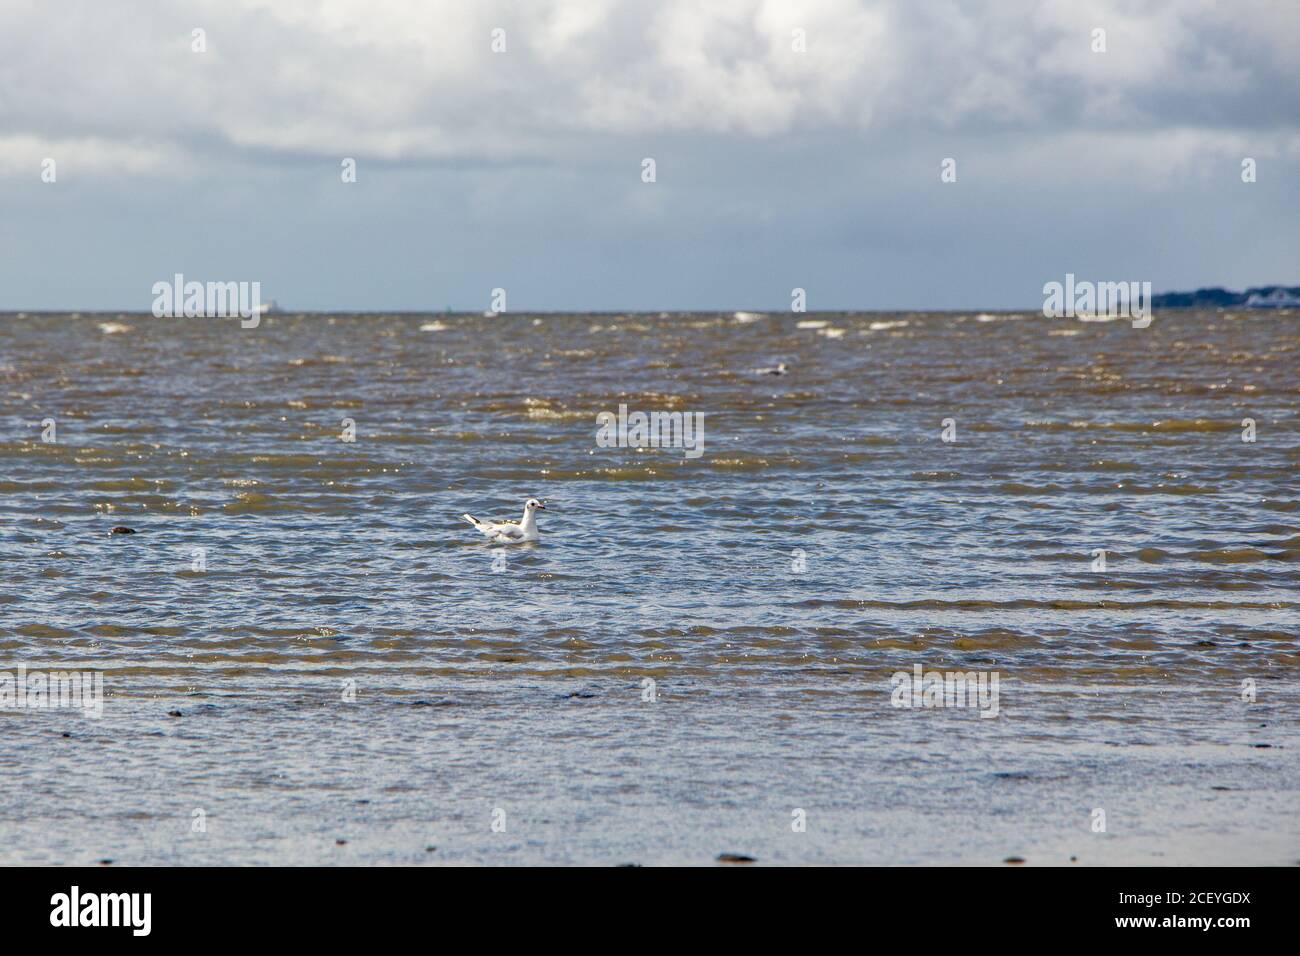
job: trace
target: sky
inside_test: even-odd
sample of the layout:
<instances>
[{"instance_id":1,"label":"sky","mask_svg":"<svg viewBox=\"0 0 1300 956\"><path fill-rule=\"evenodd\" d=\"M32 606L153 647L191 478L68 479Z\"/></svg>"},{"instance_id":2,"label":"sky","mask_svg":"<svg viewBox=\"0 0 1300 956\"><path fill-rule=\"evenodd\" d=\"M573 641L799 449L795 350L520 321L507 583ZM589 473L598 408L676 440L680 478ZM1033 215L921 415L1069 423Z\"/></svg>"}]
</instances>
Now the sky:
<instances>
[{"instance_id":1,"label":"sky","mask_svg":"<svg viewBox=\"0 0 1300 956\"><path fill-rule=\"evenodd\" d=\"M1292 0L653 0L0 0L0 309L149 310L158 280L261 281L264 297L292 310L485 310L500 287L510 310L789 310L793 288L805 289L808 310L1041 308L1044 284L1071 274L1096 281L1151 281L1155 290L1300 282L1300 4ZM1255 160L1255 182L1242 182L1243 159ZM356 182L343 182L344 160L356 161ZM940 177L945 159L955 160L955 182ZM644 160L654 159L654 182L643 182Z\"/></svg>"}]
</instances>

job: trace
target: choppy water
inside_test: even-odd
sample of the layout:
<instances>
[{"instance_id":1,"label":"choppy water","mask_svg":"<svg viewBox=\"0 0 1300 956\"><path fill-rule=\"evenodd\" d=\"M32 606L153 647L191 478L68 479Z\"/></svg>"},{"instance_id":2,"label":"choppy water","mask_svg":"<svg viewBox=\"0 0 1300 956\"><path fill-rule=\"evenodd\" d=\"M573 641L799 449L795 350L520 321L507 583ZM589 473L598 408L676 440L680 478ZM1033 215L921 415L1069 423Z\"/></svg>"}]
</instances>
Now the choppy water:
<instances>
[{"instance_id":1,"label":"choppy water","mask_svg":"<svg viewBox=\"0 0 1300 956\"><path fill-rule=\"evenodd\" d=\"M267 316L256 330L233 321L106 315L0 315L0 668L101 669L107 695L101 720L48 710L0 710L0 832L0 862L705 863L728 851L780 863L1113 862L1292 863L1300 859L1300 618L1296 588L1300 538L1300 316L1192 313L1158 315L1152 326L971 314L526 316ZM917 665L1000 675L1000 713L892 708L890 674ZM628 408L706 413L705 451L596 448L596 413ZM541 543L498 552L458 517L514 518L527 496L546 498ZM793 809L806 810L807 832L791 832ZM340 440L343 418L356 421L356 443ZM1257 441L1242 442L1242 419L1256 421ZM1106 833L1091 830L1095 808L1106 810ZM943 419L955 420L956 442L942 441ZM783 361L787 376L754 374Z\"/></svg>"}]
</instances>

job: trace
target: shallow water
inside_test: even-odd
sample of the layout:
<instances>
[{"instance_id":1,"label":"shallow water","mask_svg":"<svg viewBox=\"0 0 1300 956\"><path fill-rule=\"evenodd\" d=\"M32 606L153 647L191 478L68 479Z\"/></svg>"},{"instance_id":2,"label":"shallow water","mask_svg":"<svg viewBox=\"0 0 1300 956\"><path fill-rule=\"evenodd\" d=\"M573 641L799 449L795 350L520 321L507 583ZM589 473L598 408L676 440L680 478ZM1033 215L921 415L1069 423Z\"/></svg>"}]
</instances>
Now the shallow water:
<instances>
[{"instance_id":1,"label":"shallow water","mask_svg":"<svg viewBox=\"0 0 1300 956\"><path fill-rule=\"evenodd\" d=\"M707 863L727 851L783 863L1069 863L1294 863L1300 859L1300 618L1296 591L1300 536L1300 316L1169 312L1147 327L999 314L717 315L267 316L256 330L231 321L107 315L0 315L0 668L102 670L106 697L102 719L51 709L0 710L0 826L24 839L0 841L0 862L233 863ZM999 714L891 706L891 673L915 666L999 675ZM705 451L596 447L595 415L629 409L705 413ZM540 545L493 548L459 517L515 518L527 496L546 498ZM807 832L791 832L792 810L806 810ZM1244 417L1256 421L1256 442L1242 441ZM355 420L356 442L341 441L344 418ZM782 361L789 375L755 374Z\"/></svg>"}]
</instances>

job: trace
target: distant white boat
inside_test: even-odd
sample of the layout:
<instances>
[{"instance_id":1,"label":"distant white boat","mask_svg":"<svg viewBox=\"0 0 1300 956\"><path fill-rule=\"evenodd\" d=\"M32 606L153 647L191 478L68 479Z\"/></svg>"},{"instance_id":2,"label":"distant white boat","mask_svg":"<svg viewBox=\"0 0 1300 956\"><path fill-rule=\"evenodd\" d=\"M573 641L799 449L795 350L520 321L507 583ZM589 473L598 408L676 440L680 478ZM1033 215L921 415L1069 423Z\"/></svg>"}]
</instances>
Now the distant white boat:
<instances>
[{"instance_id":1,"label":"distant white boat","mask_svg":"<svg viewBox=\"0 0 1300 956\"><path fill-rule=\"evenodd\" d=\"M1266 295L1258 293L1251 294L1245 303L1246 307L1259 308L1300 308L1300 297L1290 294L1284 289L1279 288Z\"/></svg>"}]
</instances>

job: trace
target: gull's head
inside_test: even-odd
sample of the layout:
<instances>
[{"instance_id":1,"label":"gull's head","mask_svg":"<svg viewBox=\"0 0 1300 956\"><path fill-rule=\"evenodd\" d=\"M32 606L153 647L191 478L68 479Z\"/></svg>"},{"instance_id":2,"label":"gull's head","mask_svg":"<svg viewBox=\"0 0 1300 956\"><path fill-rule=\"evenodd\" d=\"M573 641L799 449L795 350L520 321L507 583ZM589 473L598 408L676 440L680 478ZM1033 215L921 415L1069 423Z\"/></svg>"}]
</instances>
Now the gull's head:
<instances>
[{"instance_id":1,"label":"gull's head","mask_svg":"<svg viewBox=\"0 0 1300 956\"><path fill-rule=\"evenodd\" d=\"M538 510L545 510L545 504L541 501L531 497L526 503L525 507L526 511L531 512Z\"/></svg>"}]
</instances>

